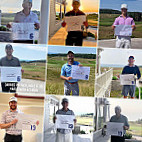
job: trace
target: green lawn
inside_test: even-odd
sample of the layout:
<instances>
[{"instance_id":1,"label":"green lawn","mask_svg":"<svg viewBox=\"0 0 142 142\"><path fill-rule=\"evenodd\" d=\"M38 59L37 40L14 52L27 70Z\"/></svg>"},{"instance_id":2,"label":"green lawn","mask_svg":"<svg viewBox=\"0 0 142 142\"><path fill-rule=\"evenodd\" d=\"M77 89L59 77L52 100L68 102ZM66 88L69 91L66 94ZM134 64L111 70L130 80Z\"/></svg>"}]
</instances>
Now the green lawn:
<instances>
[{"instance_id":1,"label":"green lawn","mask_svg":"<svg viewBox=\"0 0 142 142\"><path fill-rule=\"evenodd\" d=\"M48 94L63 95L64 93L64 80L60 79L60 74L62 65L66 63L67 61L66 57L48 57L47 74L47 78L46 93ZM80 96L94 96L94 90L95 74L95 59L87 59L79 58L75 58L75 60L80 62L83 66L87 66L91 67L90 74L90 76L89 81L84 81L80 80L79 83L80 92Z\"/></svg>"},{"instance_id":2,"label":"green lawn","mask_svg":"<svg viewBox=\"0 0 142 142\"><path fill-rule=\"evenodd\" d=\"M115 18L119 16L121 14L100 14L99 30L99 39L113 39L114 37L114 32L111 27L113 23L115 20ZM135 22L136 24L136 29L133 33L133 36L131 37L136 38L142 38L142 31L141 33L142 29L142 23L141 21L139 22Z\"/></svg>"}]
</instances>

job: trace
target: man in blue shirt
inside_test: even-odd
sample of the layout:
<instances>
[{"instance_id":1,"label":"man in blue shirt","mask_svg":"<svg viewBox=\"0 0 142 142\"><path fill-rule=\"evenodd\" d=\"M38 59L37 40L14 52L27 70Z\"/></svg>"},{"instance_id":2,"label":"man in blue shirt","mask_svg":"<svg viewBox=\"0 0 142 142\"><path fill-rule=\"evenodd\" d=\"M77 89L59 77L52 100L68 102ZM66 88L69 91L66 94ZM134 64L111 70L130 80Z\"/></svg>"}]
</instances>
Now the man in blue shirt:
<instances>
[{"instance_id":1,"label":"man in blue shirt","mask_svg":"<svg viewBox=\"0 0 142 142\"><path fill-rule=\"evenodd\" d=\"M138 77L135 79L140 79L141 78L141 74L138 66L134 65L134 63L135 61L133 56L130 56L128 62L130 63L128 65L123 68L122 74L134 74L134 75ZM124 98L127 98L128 94L128 92L130 96L133 100L135 96L136 80L134 85L124 85L122 91L122 95L124 95Z\"/></svg>"},{"instance_id":2,"label":"man in blue shirt","mask_svg":"<svg viewBox=\"0 0 142 142\"><path fill-rule=\"evenodd\" d=\"M70 95L72 91L72 95L75 96L79 96L79 91L78 80L76 79L72 79L71 75L72 65L82 66L79 62L75 61L74 60L74 53L71 51L69 51L67 55L68 62L62 66L61 73L61 79L65 80L64 85L64 95Z\"/></svg>"}]
</instances>

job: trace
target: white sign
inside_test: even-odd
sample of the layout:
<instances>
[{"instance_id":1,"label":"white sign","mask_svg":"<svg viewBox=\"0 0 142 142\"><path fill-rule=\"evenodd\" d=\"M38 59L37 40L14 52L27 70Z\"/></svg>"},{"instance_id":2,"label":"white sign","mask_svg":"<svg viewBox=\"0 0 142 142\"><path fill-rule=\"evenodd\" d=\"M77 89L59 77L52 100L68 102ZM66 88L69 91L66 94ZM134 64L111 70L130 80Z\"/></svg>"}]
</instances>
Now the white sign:
<instances>
[{"instance_id":1,"label":"white sign","mask_svg":"<svg viewBox=\"0 0 142 142\"><path fill-rule=\"evenodd\" d=\"M1 82L20 82L21 80L21 75L22 77L21 73L21 69L23 68L19 67L0 67L1 73Z\"/></svg>"},{"instance_id":2,"label":"white sign","mask_svg":"<svg viewBox=\"0 0 142 142\"><path fill-rule=\"evenodd\" d=\"M132 36L132 26L130 25L116 25L115 28L115 35L118 36Z\"/></svg>"},{"instance_id":3,"label":"white sign","mask_svg":"<svg viewBox=\"0 0 142 142\"><path fill-rule=\"evenodd\" d=\"M39 120L35 117L37 116L28 115L23 113L18 113L17 117L15 117L19 120L18 121L16 124L16 129L21 130L30 130L35 131L37 128L36 122Z\"/></svg>"},{"instance_id":4,"label":"white sign","mask_svg":"<svg viewBox=\"0 0 142 142\"><path fill-rule=\"evenodd\" d=\"M72 65L71 76L73 79L87 80L89 80L90 68L91 67L81 67L76 65Z\"/></svg>"},{"instance_id":5,"label":"white sign","mask_svg":"<svg viewBox=\"0 0 142 142\"><path fill-rule=\"evenodd\" d=\"M86 21L86 16L84 15L80 16L67 16L65 17L65 21L67 25L67 31L82 31L82 25L85 25L82 23Z\"/></svg>"},{"instance_id":6,"label":"white sign","mask_svg":"<svg viewBox=\"0 0 142 142\"><path fill-rule=\"evenodd\" d=\"M57 118L56 121L55 125L57 129L74 129L74 122L75 116L73 115L56 115Z\"/></svg>"},{"instance_id":7,"label":"white sign","mask_svg":"<svg viewBox=\"0 0 142 142\"><path fill-rule=\"evenodd\" d=\"M124 129L123 128L124 124L123 123L109 122L107 124L107 135L119 136L123 137L124 133L123 131Z\"/></svg>"},{"instance_id":8,"label":"white sign","mask_svg":"<svg viewBox=\"0 0 142 142\"><path fill-rule=\"evenodd\" d=\"M13 37L13 40L34 40L34 23L13 23L12 25L12 29L13 35L12 33Z\"/></svg>"},{"instance_id":9,"label":"white sign","mask_svg":"<svg viewBox=\"0 0 142 142\"><path fill-rule=\"evenodd\" d=\"M123 85L135 85L135 78L134 74L121 74L120 77L120 84Z\"/></svg>"}]
</instances>

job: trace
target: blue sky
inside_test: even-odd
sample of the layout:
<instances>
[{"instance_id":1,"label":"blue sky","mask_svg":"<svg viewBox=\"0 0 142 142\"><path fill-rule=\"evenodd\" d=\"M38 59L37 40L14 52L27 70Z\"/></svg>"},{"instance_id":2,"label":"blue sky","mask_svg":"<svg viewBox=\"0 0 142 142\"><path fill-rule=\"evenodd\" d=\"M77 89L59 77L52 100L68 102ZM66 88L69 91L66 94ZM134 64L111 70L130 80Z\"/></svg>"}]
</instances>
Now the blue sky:
<instances>
[{"instance_id":1,"label":"blue sky","mask_svg":"<svg viewBox=\"0 0 142 142\"><path fill-rule=\"evenodd\" d=\"M74 47L60 46L50 46L52 45L48 46L48 53L51 54L51 53L54 54L52 53L56 54L61 53L65 53L65 54L69 51L73 51L74 53L89 54L96 54L96 48L92 47Z\"/></svg>"},{"instance_id":2,"label":"blue sky","mask_svg":"<svg viewBox=\"0 0 142 142\"><path fill-rule=\"evenodd\" d=\"M13 45L13 49L14 49L13 55L21 60L46 60L47 54L46 55L46 50L47 48L45 46L41 45L34 45L18 44L11 44ZM5 52L5 47L6 43L1 43L0 46L0 58L6 55Z\"/></svg>"},{"instance_id":3,"label":"blue sky","mask_svg":"<svg viewBox=\"0 0 142 142\"><path fill-rule=\"evenodd\" d=\"M128 11L134 11L139 12L137 11L142 12L142 0L99 0L101 1L100 4L100 8L106 8L120 10L120 8L121 4L125 3L128 4Z\"/></svg>"}]
</instances>

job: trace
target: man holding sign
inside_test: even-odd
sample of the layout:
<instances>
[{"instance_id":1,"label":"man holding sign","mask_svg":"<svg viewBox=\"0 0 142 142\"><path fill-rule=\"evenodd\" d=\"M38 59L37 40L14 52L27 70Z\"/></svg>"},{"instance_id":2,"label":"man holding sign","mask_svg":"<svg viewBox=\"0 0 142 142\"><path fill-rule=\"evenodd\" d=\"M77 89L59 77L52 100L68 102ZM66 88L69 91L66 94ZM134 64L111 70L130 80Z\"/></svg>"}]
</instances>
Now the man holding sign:
<instances>
[{"instance_id":1,"label":"man holding sign","mask_svg":"<svg viewBox=\"0 0 142 142\"><path fill-rule=\"evenodd\" d=\"M32 33L30 34L29 39L25 40L27 39L23 39L23 41L20 36L18 40L17 36L15 40L15 35L13 41L13 42L18 43L33 43L34 35L33 31L35 26L36 29L39 29L40 27L40 26L37 14L32 12L31 10L32 6L32 0L23 0L23 5L22 3L23 10L17 13L16 13L13 24L11 25L12 24L7 24L8 29L9 28L13 28L13 33L14 31L13 35L18 34L15 32L18 32L14 29L18 28L16 29L20 31L19 35L27 32L31 30ZM22 31L24 27L25 30L25 28L29 30L25 31L27 30L23 31ZM24 24L27 26L23 27L22 26L24 26ZM21 22L21 25L20 24Z\"/></svg>"},{"instance_id":2,"label":"man holding sign","mask_svg":"<svg viewBox=\"0 0 142 142\"><path fill-rule=\"evenodd\" d=\"M68 31L68 34L66 40L66 45L73 46L73 45L78 46L82 46L83 40L83 27L84 25L86 29L88 27L88 23L86 19L85 13L83 13L80 9L79 11L80 4L80 0L73 0L72 6L73 8L73 10L66 13L65 16L65 20L66 18L66 17L71 19L72 17L73 19L76 15L78 19L80 15L80 19L81 21L84 16L84 19L81 24L81 25L78 23L80 22L74 23L75 26L78 25L80 26L80 29L76 30L72 29L73 30ZM62 25L64 28L67 24L67 26L71 23L66 23L66 19L62 24ZM72 20L72 21L76 21L74 20L76 19Z\"/></svg>"},{"instance_id":3,"label":"man holding sign","mask_svg":"<svg viewBox=\"0 0 142 142\"><path fill-rule=\"evenodd\" d=\"M21 67L19 59L15 57L11 54L13 54L13 49L12 45L8 44L7 44L5 48L6 56L0 59L0 63L1 71L2 71L2 68L5 67L14 67L16 69L17 66L18 68ZM10 80L6 82L4 82L1 80L2 81L1 85L2 89L2 92L16 92L17 86L17 82L11 82ZM24 72L24 70L20 70L23 72ZM1 73L2 76L2 72Z\"/></svg>"},{"instance_id":4,"label":"man holding sign","mask_svg":"<svg viewBox=\"0 0 142 142\"><path fill-rule=\"evenodd\" d=\"M67 55L68 62L62 66L61 73L61 79L65 80L64 85L64 95L70 95L72 91L72 95L77 96L79 96L79 92L78 79L73 79L71 76L72 65L81 66L82 66L79 62L75 61L74 60L74 53L71 51L69 51Z\"/></svg>"},{"instance_id":5,"label":"man holding sign","mask_svg":"<svg viewBox=\"0 0 142 142\"><path fill-rule=\"evenodd\" d=\"M120 123L120 126L123 122L123 134L124 135L120 136L119 132L118 135L111 135L111 142L125 142L124 134L125 135L126 134L126 130L130 129L129 128L129 125L127 117L121 114L121 110L120 106L116 106L115 109L115 114L117 115L112 116L110 120L110 122Z\"/></svg>"},{"instance_id":6,"label":"man holding sign","mask_svg":"<svg viewBox=\"0 0 142 142\"><path fill-rule=\"evenodd\" d=\"M56 142L73 142L72 129L74 128L70 126L75 124L70 124L68 128L65 127L64 129L62 126L58 126L57 131L56 138ZM73 117L75 118L74 112L72 110L68 109L68 106L69 102L67 98L63 98L65 99L62 99L62 106L64 107L56 112L56 116L54 118L54 124L55 122L57 127L58 116L63 115L66 117L67 116L72 118ZM75 119L70 123L76 123L76 119ZM68 123L70 121L69 119ZM64 124L59 124L62 125ZM67 123L67 120L66 121Z\"/></svg>"},{"instance_id":7,"label":"man holding sign","mask_svg":"<svg viewBox=\"0 0 142 142\"><path fill-rule=\"evenodd\" d=\"M17 104L17 98L15 97L11 97L9 101L9 103L10 109L3 113L0 126L1 129L5 129L6 130L6 134L4 140L4 142L22 142L22 132L23 128L17 128L17 123L19 123L19 119L18 121L17 116L21 114L23 116L26 114L22 113L19 109L18 111ZM36 124L37 126L39 123L39 121L37 121Z\"/></svg>"},{"instance_id":8,"label":"man holding sign","mask_svg":"<svg viewBox=\"0 0 142 142\"><path fill-rule=\"evenodd\" d=\"M138 66L134 65L134 63L135 61L133 56L130 56L128 60L128 65L123 68L122 75L130 74L134 74L133 75L138 77L135 77L135 81L134 81L133 85L123 85L122 94L124 97L125 98L127 98L128 94L128 92L130 96L133 100L135 96L136 83L136 79L140 79L141 78L141 74Z\"/></svg>"},{"instance_id":9,"label":"man holding sign","mask_svg":"<svg viewBox=\"0 0 142 142\"><path fill-rule=\"evenodd\" d=\"M117 35L116 41L116 48L131 48L131 37L130 33L129 34L128 36L126 32L129 32L130 32L131 31L132 34L132 31L131 30L134 30L135 30L136 26L135 28L135 23L133 19L134 18L129 17L127 13L128 6L126 5L128 4L122 4L121 6L121 10L122 14L118 17L116 18L114 24L113 22L112 28L116 33L117 29L115 28L119 28L118 31L121 30L126 29L126 30L124 33L123 31L119 33L121 34L119 35L118 36L115 32L116 37ZM127 30L128 28L128 31Z\"/></svg>"}]
</instances>

